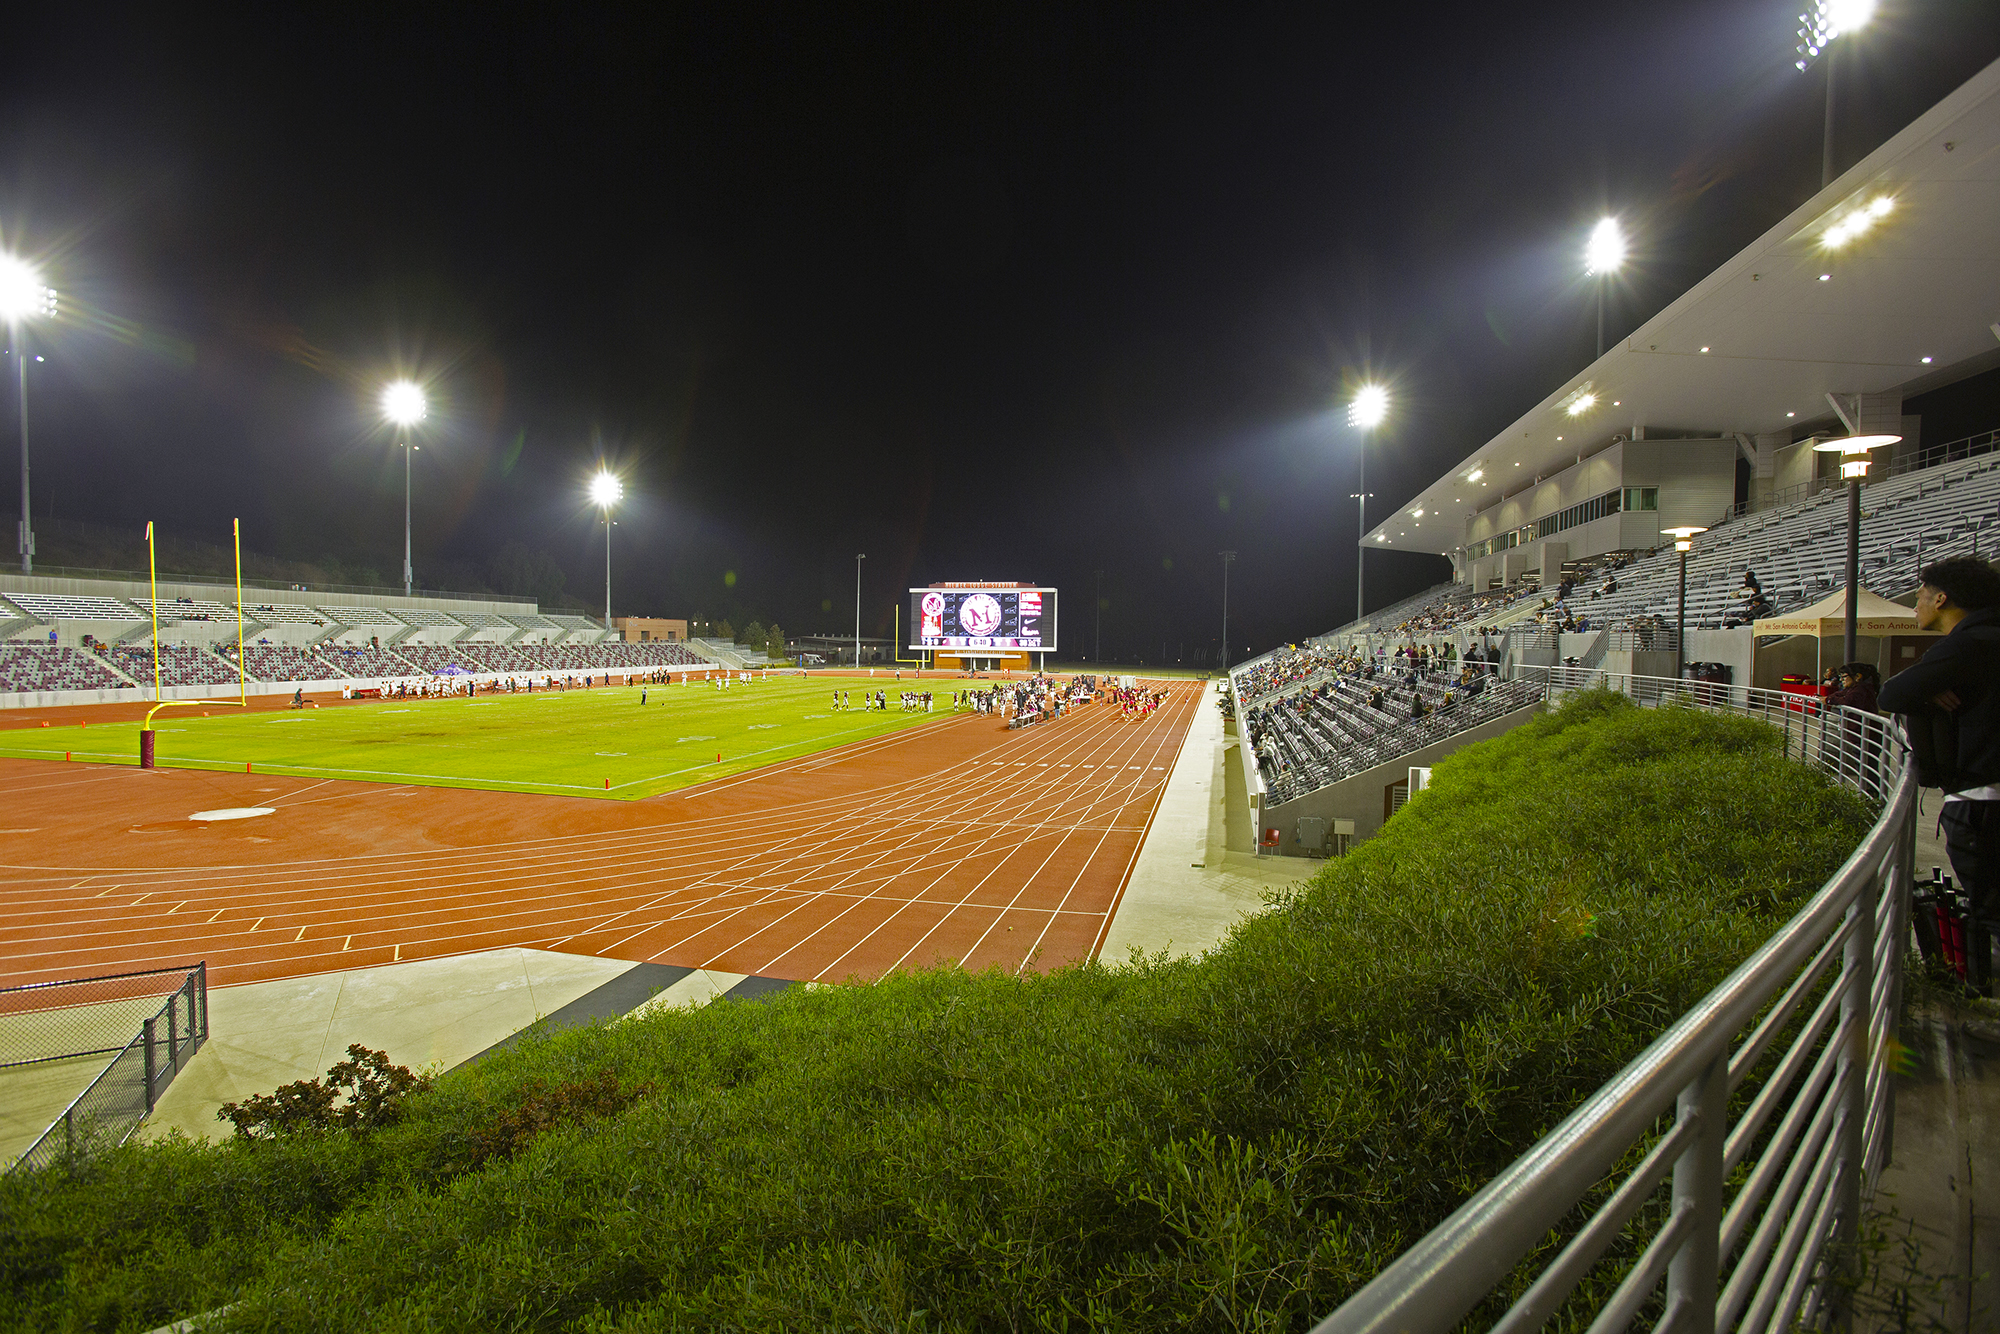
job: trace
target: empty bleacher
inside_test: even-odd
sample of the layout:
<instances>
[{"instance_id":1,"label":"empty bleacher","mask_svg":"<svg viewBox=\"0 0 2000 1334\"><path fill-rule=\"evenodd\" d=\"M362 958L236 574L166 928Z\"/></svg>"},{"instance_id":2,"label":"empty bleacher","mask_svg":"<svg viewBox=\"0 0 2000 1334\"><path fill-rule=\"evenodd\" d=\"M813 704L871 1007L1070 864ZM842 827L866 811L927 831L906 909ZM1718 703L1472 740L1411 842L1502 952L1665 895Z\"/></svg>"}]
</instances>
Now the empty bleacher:
<instances>
[{"instance_id":1,"label":"empty bleacher","mask_svg":"<svg viewBox=\"0 0 2000 1334\"><path fill-rule=\"evenodd\" d=\"M130 604L115 598L96 596L21 592L7 594L7 600L35 619L45 622L61 620L118 621L137 621L146 619L146 615Z\"/></svg>"},{"instance_id":2,"label":"empty bleacher","mask_svg":"<svg viewBox=\"0 0 2000 1334\"><path fill-rule=\"evenodd\" d=\"M250 678L265 682L289 682L339 679L344 675L328 661L297 647L286 645L255 644L246 646L243 653L244 669ZM236 660L236 644L224 643L218 651L221 657L232 666Z\"/></svg>"},{"instance_id":3,"label":"empty bleacher","mask_svg":"<svg viewBox=\"0 0 2000 1334\"><path fill-rule=\"evenodd\" d=\"M143 616L155 615L164 623L170 620L206 620L235 622L237 614L235 606L211 600L180 598L135 598L130 600Z\"/></svg>"},{"instance_id":4,"label":"empty bleacher","mask_svg":"<svg viewBox=\"0 0 2000 1334\"><path fill-rule=\"evenodd\" d=\"M393 632L405 628L404 622L377 607L344 606L322 606L319 610L332 621L359 628L382 628Z\"/></svg>"},{"instance_id":5,"label":"empty bleacher","mask_svg":"<svg viewBox=\"0 0 2000 1334\"><path fill-rule=\"evenodd\" d=\"M207 649L189 645L162 644L160 648L159 681L163 687L221 684L234 684L240 679L233 658L226 661ZM99 651L122 672L144 687L150 687L154 681L153 649L150 643L99 646Z\"/></svg>"},{"instance_id":6,"label":"empty bleacher","mask_svg":"<svg viewBox=\"0 0 2000 1334\"><path fill-rule=\"evenodd\" d=\"M264 602L246 606L246 615L268 625L291 624L305 625L318 628L328 627L332 623L328 616L317 608L302 604Z\"/></svg>"},{"instance_id":7,"label":"empty bleacher","mask_svg":"<svg viewBox=\"0 0 2000 1334\"><path fill-rule=\"evenodd\" d=\"M0 642L0 693L115 689L129 687L134 683L120 675L93 653L79 648L36 643Z\"/></svg>"},{"instance_id":8,"label":"empty bleacher","mask_svg":"<svg viewBox=\"0 0 2000 1334\"><path fill-rule=\"evenodd\" d=\"M1314 685L1246 709L1249 741L1273 804L1282 804L1529 705L1542 696L1542 683L1478 676L1471 688L1443 674L1379 672L1371 679L1336 672ZM1424 700L1424 715L1415 717L1417 699Z\"/></svg>"}]
</instances>

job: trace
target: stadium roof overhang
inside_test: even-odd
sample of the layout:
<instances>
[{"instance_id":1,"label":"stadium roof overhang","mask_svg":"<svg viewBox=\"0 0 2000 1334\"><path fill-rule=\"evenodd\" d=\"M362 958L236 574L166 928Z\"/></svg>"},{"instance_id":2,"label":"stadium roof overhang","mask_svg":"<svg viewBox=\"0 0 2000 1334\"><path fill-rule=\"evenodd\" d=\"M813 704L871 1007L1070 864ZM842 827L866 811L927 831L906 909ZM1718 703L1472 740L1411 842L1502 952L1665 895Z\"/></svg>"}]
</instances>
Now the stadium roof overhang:
<instances>
[{"instance_id":1,"label":"stadium roof overhang","mask_svg":"<svg viewBox=\"0 0 2000 1334\"><path fill-rule=\"evenodd\" d=\"M1993 63L1410 500L1361 539L1371 548L1446 554L1462 543L1466 517L1642 427L1656 439L1671 432L1773 434L1831 414L1828 394L1915 393L2000 364L2000 62ZM1835 250L1824 239L1829 228L1885 198L1893 202L1866 231ZM1586 392L1595 405L1574 417L1568 410Z\"/></svg>"}]
</instances>

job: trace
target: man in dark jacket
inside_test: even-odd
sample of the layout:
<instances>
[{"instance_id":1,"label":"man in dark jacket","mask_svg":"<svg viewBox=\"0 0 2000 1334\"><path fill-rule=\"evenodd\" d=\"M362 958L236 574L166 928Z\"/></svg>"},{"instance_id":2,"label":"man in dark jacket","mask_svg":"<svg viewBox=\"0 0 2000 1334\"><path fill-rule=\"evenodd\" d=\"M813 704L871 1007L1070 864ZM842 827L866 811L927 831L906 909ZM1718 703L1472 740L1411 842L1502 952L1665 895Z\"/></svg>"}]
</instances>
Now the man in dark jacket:
<instances>
[{"instance_id":1,"label":"man in dark jacket","mask_svg":"<svg viewBox=\"0 0 2000 1334\"><path fill-rule=\"evenodd\" d=\"M1990 966L1989 934L2000 927L2000 571L1978 558L1958 557L1925 568L1915 609L1918 628L1947 632L1919 661L1881 686L1877 702L1882 711L1907 715L1921 781L1945 792L1942 820L1951 862L1971 900L1977 947L1971 951L1974 985L1984 989Z\"/></svg>"}]
</instances>

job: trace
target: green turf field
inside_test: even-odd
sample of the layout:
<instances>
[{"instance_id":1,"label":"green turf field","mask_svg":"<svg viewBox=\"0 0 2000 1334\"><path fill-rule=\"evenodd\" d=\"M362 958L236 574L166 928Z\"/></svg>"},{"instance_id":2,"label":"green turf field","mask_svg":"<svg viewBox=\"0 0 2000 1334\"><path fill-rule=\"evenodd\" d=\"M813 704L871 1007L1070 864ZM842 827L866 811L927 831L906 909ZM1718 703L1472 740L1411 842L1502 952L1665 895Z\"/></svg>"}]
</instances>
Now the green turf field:
<instances>
[{"instance_id":1,"label":"green turf field","mask_svg":"<svg viewBox=\"0 0 2000 1334\"><path fill-rule=\"evenodd\" d=\"M250 761L258 771L319 777L630 799L645 797L952 716L949 678L901 682L881 677L864 684L888 692L887 712L860 709L862 679L840 679L855 701L850 711L830 707L835 680L771 679L734 684L722 691L705 684L649 687L646 706L637 687L486 695L473 699L367 701L320 708L243 713L198 705L161 710L156 717L156 763L163 767L237 769ZM0 732L0 756L137 764L138 722ZM929 688L937 699L931 714L901 712L899 690Z\"/></svg>"}]
</instances>

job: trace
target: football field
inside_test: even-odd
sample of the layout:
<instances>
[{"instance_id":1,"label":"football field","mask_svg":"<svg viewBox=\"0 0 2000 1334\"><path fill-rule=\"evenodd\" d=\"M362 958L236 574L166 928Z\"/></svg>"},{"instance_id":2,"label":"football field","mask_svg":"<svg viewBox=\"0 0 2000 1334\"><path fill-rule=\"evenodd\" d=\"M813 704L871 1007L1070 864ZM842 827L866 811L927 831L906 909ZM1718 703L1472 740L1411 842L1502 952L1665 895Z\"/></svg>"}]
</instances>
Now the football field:
<instances>
[{"instance_id":1,"label":"football field","mask_svg":"<svg viewBox=\"0 0 2000 1334\"><path fill-rule=\"evenodd\" d=\"M472 699L356 701L306 709L248 712L203 704L159 710L155 718L157 764L162 767L241 770L331 778L629 799L642 798L910 727L950 720L953 678L906 679L852 677L754 680L719 690L707 683L647 686L617 687L484 695ZM127 722L0 732L0 756L136 765L139 723ZM933 713L901 711L899 691L932 690ZM887 692L887 712L861 709L862 687ZM850 691L853 708L833 707L834 688Z\"/></svg>"}]
</instances>

